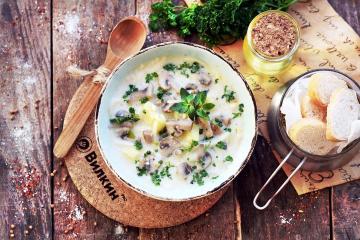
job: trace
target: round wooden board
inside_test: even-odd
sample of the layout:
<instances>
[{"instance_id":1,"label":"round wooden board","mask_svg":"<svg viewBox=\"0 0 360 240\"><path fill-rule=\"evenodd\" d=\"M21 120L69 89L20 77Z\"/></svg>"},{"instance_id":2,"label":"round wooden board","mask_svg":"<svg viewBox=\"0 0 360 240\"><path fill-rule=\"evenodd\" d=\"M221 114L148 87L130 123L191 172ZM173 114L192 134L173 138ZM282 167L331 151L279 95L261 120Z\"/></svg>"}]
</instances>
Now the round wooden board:
<instances>
[{"instance_id":1,"label":"round wooden board","mask_svg":"<svg viewBox=\"0 0 360 240\"><path fill-rule=\"evenodd\" d=\"M169 202L153 199L145 196L131 189L115 176L105 162L100 154L95 137L95 110L89 118L84 128L80 134L75 144L64 159L68 170L73 182L85 199L94 207L108 217L127 225L144 228L159 228L177 225L188 221L198 216L203 213L216 203L222 195L226 192L227 188L218 191L206 197L190 201L178 202ZM86 78L74 95L70 103L64 119L64 125L66 125L72 113L77 110L79 103L91 81L91 79Z\"/></svg>"}]
</instances>

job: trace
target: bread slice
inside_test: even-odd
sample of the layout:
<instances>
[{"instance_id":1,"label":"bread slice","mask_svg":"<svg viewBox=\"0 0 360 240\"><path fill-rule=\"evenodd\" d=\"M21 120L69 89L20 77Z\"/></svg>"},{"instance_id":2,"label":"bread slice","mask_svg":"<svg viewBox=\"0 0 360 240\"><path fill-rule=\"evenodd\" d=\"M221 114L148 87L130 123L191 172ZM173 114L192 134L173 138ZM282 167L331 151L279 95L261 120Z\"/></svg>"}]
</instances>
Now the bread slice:
<instances>
[{"instance_id":1,"label":"bread slice","mask_svg":"<svg viewBox=\"0 0 360 240\"><path fill-rule=\"evenodd\" d=\"M302 98L301 105L301 113L304 118L314 118L325 122L326 118L326 108L324 107L322 107L314 103L308 95L306 95Z\"/></svg>"},{"instance_id":2,"label":"bread slice","mask_svg":"<svg viewBox=\"0 0 360 240\"><path fill-rule=\"evenodd\" d=\"M327 128L326 135L327 139L334 141L340 141L347 140L349 136L352 122L359 119L360 111L360 105L355 91L351 89L345 88L334 90L331 96L327 111Z\"/></svg>"},{"instance_id":3,"label":"bread slice","mask_svg":"<svg viewBox=\"0 0 360 240\"><path fill-rule=\"evenodd\" d=\"M347 86L346 82L336 77L336 75L330 72L320 72L313 74L310 78L310 80L308 88L308 95L311 97L312 101L320 106L325 107L329 104L330 98L331 95L334 90L340 88L347 88Z\"/></svg>"},{"instance_id":4,"label":"bread slice","mask_svg":"<svg viewBox=\"0 0 360 240\"><path fill-rule=\"evenodd\" d=\"M319 155L325 155L329 153L335 146L335 142L328 141L326 138L326 124L318 119L308 118L303 118L293 124L289 130L289 136L292 141L300 148L305 151L312 154Z\"/></svg>"}]
</instances>

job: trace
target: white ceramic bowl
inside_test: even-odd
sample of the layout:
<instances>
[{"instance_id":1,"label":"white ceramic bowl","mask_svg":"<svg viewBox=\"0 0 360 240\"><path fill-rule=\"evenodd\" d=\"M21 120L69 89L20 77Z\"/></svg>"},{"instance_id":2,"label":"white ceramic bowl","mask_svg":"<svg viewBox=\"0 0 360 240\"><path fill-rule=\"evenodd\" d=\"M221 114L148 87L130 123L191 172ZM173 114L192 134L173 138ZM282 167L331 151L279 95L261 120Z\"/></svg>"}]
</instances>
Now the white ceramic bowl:
<instances>
[{"instance_id":1,"label":"white ceramic bowl","mask_svg":"<svg viewBox=\"0 0 360 240\"><path fill-rule=\"evenodd\" d=\"M166 201L185 201L203 197L213 193L229 184L239 173L243 168L249 159L255 144L257 135L256 108L254 98L249 87L239 72L235 69L222 57L211 50L202 46L190 43L180 42L161 43L145 49L134 56L126 60L118 66L112 73L104 87L98 108L96 119L96 131L97 139L102 156L112 170L119 178L123 182L135 190L149 197ZM150 186L142 183L142 178L137 176L135 171L129 169L135 167L126 159L119 159L119 153L110 139L109 117L108 110L111 100L125 76L126 76L142 64L162 56L179 56L190 57L202 62L206 62L211 68L229 81L236 88L234 89L241 97L241 101L245 106L245 110L242 116L242 142L238 148L238 152L230 166L214 181L208 181L202 186L198 186L194 184L189 186L174 187L163 189L162 186Z\"/></svg>"}]
</instances>

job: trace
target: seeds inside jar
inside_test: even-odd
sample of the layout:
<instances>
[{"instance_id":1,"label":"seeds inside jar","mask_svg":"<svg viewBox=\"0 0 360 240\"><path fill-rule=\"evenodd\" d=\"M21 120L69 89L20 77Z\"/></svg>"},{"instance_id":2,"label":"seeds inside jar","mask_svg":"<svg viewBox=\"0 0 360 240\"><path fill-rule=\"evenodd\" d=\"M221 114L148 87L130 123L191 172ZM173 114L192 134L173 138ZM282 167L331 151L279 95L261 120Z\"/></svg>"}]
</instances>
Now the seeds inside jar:
<instances>
[{"instance_id":1,"label":"seeds inside jar","mask_svg":"<svg viewBox=\"0 0 360 240\"><path fill-rule=\"evenodd\" d=\"M260 54L272 57L280 57L290 52L294 46L296 42L297 38L296 29L294 25L291 20L287 17L283 15L276 13L269 13L258 20L253 28L251 33L254 47Z\"/></svg>"}]
</instances>

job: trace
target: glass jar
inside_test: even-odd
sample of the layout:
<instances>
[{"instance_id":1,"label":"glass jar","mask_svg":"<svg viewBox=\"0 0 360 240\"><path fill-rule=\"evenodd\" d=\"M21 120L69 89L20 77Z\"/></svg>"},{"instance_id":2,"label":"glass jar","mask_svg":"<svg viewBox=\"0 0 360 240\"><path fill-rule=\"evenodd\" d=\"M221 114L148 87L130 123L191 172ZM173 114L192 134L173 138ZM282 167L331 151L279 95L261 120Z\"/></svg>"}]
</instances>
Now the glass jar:
<instances>
[{"instance_id":1,"label":"glass jar","mask_svg":"<svg viewBox=\"0 0 360 240\"><path fill-rule=\"evenodd\" d=\"M247 33L244 39L243 46L243 51L244 57L248 65L250 66L258 73L266 75L276 75L280 73L285 70L289 67L298 48L300 43L300 33L299 26L296 20L292 16L285 12L277 10L270 10L262 13L256 16L251 22L248 28ZM292 23L295 30L296 37L295 42L292 48L286 53L284 55L273 57L265 54L256 49L252 37L252 33L253 29L258 21L259 19L271 13L275 13L285 17L287 19Z\"/></svg>"}]
</instances>

